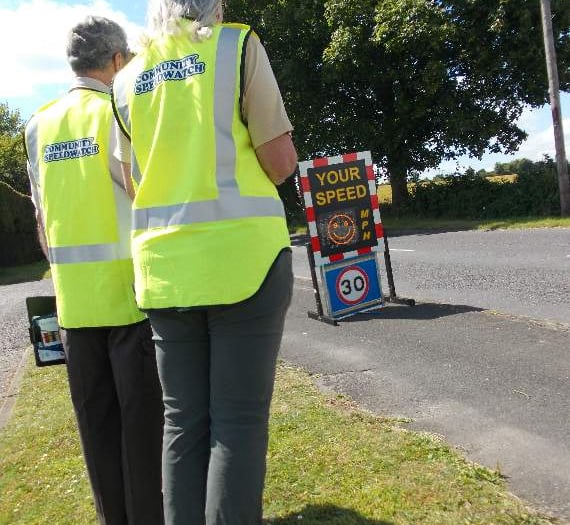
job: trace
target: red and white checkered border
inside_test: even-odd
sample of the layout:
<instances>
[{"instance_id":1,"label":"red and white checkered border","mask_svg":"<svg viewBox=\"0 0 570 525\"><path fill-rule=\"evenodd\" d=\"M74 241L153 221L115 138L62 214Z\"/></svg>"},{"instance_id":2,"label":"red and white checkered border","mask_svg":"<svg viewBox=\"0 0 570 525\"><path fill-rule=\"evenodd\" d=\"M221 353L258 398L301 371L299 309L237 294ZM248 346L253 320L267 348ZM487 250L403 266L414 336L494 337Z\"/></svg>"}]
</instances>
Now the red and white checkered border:
<instances>
[{"instance_id":1,"label":"red and white checkered border","mask_svg":"<svg viewBox=\"0 0 570 525\"><path fill-rule=\"evenodd\" d=\"M325 257L321 256L321 245L318 237L314 207L310 190L310 185L307 171L310 168L315 168L338 164L353 162L359 160L364 160L369 184L369 189L377 239L379 242L384 236L384 232L380 213L374 173L371 154L370 151L346 154L340 156L321 158L315 159L311 161L304 161L299 164L301 185L304 197L305 211L308 224L311 241L312 250L314 254L316 265L322 265L336 262L370 253L373 251L380 251L379 245Z\"/></svg>"}]
</instances>

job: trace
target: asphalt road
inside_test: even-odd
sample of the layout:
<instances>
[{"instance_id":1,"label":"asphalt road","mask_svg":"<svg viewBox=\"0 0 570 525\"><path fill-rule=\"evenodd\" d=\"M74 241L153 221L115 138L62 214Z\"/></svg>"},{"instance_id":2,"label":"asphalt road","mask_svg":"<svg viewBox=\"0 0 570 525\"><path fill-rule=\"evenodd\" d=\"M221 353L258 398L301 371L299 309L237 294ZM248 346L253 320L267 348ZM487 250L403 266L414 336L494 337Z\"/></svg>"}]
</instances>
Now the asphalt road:
<instances>
[{"instance_id":1,"label":"asphalt road","mask_svg":"<svg viewBox=\"0 0 570 525\"><path fill-rule=\"evenodd\" d=\"M570 324L570 229L531 229L484 232L474 231L392 237L389 242L397 293L453 304L462 304L545 320Z\"/></svg>"},{"instance_id":2,"label":"asphalt road","mask_svg":"<svg viewBox=\"0 0 570 525\"><path fill-rule=\"evenodd\" d=\"M397 293L421 300L415 308L390 305L379 314L359 316L334 327L308 319L306 311L315 307L307 260L303 247L294 248L296 283L294 302L289 313L281 357L318 375L321 386L349 395L362 406L378 414L412 419L409 428L441 434L471 459L505 474L513 492L540 510L570 521L570 323L570 303L570 230L465 232L393 237L390 241Z\"/></svg>"}]
</instances>

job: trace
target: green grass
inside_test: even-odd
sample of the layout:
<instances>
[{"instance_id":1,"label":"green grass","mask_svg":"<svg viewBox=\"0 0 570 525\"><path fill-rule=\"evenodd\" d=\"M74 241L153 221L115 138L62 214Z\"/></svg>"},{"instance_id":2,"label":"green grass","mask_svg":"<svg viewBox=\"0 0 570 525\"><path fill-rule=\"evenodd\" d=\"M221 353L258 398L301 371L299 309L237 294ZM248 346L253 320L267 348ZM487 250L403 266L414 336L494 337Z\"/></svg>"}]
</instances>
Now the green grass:
<instances>
[{"instance_id":1,"label":"green grass","mask_svg":"<svg viewBox=\"0 0 570 525\"><path fill-rule=\"evenodd\" d=\"M535 218L531 217L527 218L506 219L491 221L485 221L480 224L479 229L489 230L502 229L514 229L537 228L570 228L570 218L551 217L547 218Z\"/></svg>"},{"instance_id":2,"label":"green grass","mask_svg":"<svg viewBox=\"0 0 570 525\"><path fill-rule=\"evenodd\" d=\"M14 267L0 267L0 286L5 285L40 280L48 278L51 276L48 262L45 260L30 264Z\"/></svg>"},{"instance_id":3,"label":"green grass","mask_svg":"<svg viewBox=\"0 0 570 525\"><path fill-rule=\"evenodd\" d=\"M0 436L0 525L42 525L47 523L77 525L97 523L85 472L65 374L65 367L59 366L36 368L30 359L29 368L24 379L13 416Z\"/></svg>"},{"instance_id":4,"label":"green grass","mask_svg":"<svg viewBox=\"0 0 570 525\"><path fill-rule=\"evenodd\" d=\"M487 220L466 220L444 219L422 219L414 217L409 217L395 218L388 216L383 216L383 222L387 229L398 230L414 229L427 230L481 230L485 231L501 229L555 228L559 227L570 228L570 218L548 217L550 218L538 217L526 217L505 219Z\"/></svg>"},{"instance_id":5,"label":"green grass","mask_svg":"<svg viewBox=\"0 0 570 525\"><path fill-rule=\"evenodd\" d=\"M381 419L358 410L344 397L320 394L307 373L282 365L278 371L272 414L268 471L265 495L265 513L268 523L275 525L303 524L310 525L543 525L554 523L528 510L517 500L507 494L500 474L468 462L442 441L432 436L405 431L397 421ZM95 517L80 451L63 367L34 368L30 363L12 420L0 435L0 524L23 525L72 525L95 524Z\"/></svg>"}]
</instances>

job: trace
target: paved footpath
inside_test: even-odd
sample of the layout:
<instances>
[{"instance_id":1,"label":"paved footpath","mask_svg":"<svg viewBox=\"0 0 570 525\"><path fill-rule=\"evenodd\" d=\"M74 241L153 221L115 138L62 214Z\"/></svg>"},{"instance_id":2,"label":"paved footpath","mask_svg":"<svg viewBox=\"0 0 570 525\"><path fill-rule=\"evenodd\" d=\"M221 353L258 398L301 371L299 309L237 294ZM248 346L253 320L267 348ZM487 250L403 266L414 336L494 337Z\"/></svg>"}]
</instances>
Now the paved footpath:
<instances>
[{"instance_id":1,"label":"paved footpath","mask_svg":"<svg viewBox=\"0 0 570 525\"><path fill-rule=\"evenodd\" d=\"M10 390L23 354L24 349L30 346L28 330L28 321L25 304L25 297L39 295L52 295L53 291L51 280L38 281L4 286L0 286L0 427L6 422L2 415L6 415L12 403L14 394Z\"/></svg>"}]
</instances>

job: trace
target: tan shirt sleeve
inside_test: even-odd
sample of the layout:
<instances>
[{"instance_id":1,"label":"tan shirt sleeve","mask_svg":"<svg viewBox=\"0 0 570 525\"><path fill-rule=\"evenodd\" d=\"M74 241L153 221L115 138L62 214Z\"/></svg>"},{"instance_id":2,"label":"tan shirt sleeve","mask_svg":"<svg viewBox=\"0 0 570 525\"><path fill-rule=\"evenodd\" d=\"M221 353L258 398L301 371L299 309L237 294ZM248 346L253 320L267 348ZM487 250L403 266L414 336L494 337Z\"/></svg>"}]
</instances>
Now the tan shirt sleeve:
<instances>
[{"instance_id":1,"label":"tan shirt sleeve","mask_svg":"<svg viewBox=\"0 0 570 525\"><path fill-rule=\"evenodd\" d=\"M285 109L280 91L266 52L263 46L256 35L252 33L248 40L246 49L244 91L242 105L242 116L247 124L254 149L292 130L292 126Z\"/></svg>"}]
</instances>

